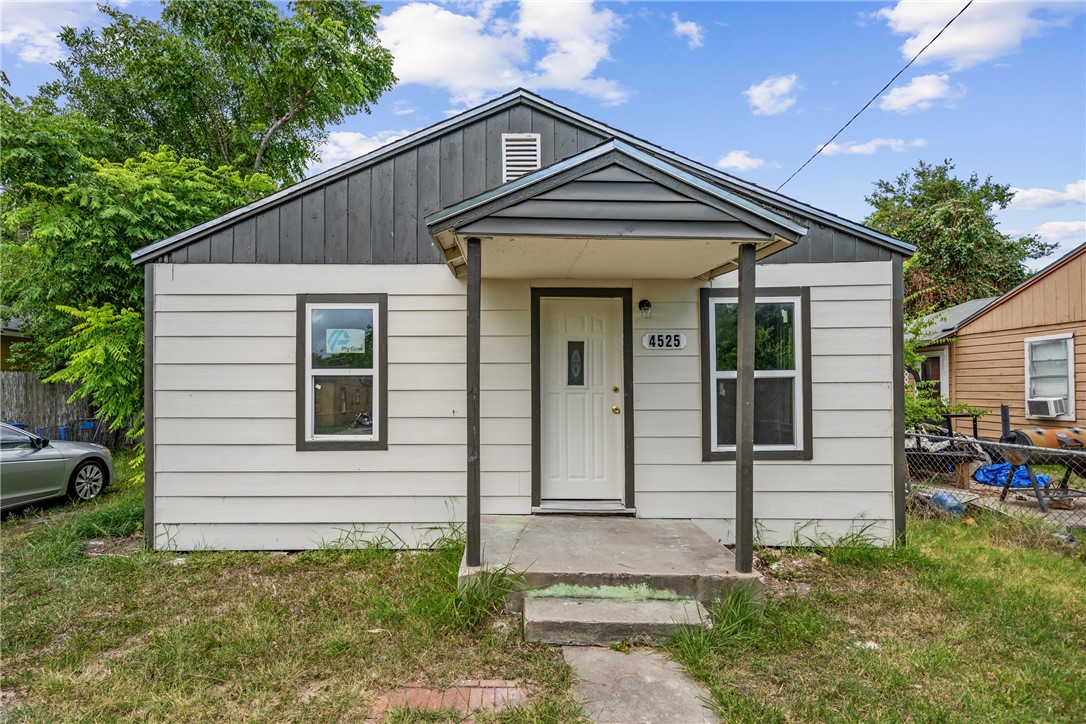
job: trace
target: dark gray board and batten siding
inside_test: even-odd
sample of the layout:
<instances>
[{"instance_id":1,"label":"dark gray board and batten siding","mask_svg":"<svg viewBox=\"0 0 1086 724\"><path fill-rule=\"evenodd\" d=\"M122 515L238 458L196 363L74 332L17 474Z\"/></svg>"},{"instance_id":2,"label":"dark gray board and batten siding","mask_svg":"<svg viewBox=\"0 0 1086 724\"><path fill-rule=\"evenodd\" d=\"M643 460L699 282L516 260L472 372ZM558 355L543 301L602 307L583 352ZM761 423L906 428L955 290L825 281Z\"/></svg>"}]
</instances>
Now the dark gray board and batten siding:
<instances>
[{"instance_id":1,"label":"dark gray board and batten siding","mask_svg":"<svg viewBox=\"0 0 1086 724\"><path fill-rule=\"evenodd\" d=\"M542 163L545 167L600 144L605 137L525 105L517 105L405 149L400 153L276 205L257 211L251 216L163 255L158 263L309 263L436 264L445 263L425 228L425 216L502 185L501 133L540 133Z\"/></svg>"},{"instance_id":2,"label":"dark gray board and batten siding","mask_svg":"<svg viewBox=\"0 0 1086 724\"><path fill-rule=\"evenodd\" d=\"M528 199L498 210L458 228L460 233L487 236L583 236L655 238L751 238L762 236L731 214L668 188L649 178L617 164L613 164L537 194Z\"/></svg>"}]
</instances>

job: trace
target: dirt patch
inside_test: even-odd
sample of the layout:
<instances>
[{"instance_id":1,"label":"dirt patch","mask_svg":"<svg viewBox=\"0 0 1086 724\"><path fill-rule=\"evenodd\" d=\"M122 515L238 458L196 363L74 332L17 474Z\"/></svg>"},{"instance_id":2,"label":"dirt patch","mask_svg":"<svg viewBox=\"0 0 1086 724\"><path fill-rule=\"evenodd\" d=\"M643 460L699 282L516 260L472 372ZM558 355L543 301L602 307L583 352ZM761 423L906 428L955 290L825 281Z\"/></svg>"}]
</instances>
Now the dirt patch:
<instances>
[{"instance_id":1,"label":"dirt patch","mask_svg":"<svg viewBox=\"0 0 1086 724\"><path fill-rule=\"evenodd\" d=\"M138 532L128 536L103 538L88 540L85 545L85 553L88 558L94 558L112 556L131 556L143 550L143 538L142 533Z\"/></svg>"},{"instance_id":2,"label":"dirt patch","mask_svg":"<svg viewBox=\"0 0 1086 724\"><path fill-rule=\"evenodd\" d=\"M122 657L131 651L139 647L144 647L148 645L152 636L152 631L146 631L141 633L127 638L120 646L102 653L100 658L103 660L115 660Z\"/></svg>"},{"instance_id":3,"label":"dirt patch","mask_svg":"<svg viewBox=\"0 0 1086 724\"><path fill-rule=\"evenodd\" d=\"M812 582L818 580L825 566L825 559L814 553L799 554L783 553L778 550L768 550L765 555L756 557L753 565L760 575L760 579L764 586L767 597L776 599L809 595L812 590Z\"/></svg>"},{"instance_id":4,"label":"dirt patch","mask_svg":"<svg viewBox=\"0 0 1086 724\"><path fill-rule=\"evenodd\" d=\"M308 704L313 700L319 697L325 689L333 683L331 679L312 681L303 688L296 698L303 704Z\"/></svg>"}]
</instances>

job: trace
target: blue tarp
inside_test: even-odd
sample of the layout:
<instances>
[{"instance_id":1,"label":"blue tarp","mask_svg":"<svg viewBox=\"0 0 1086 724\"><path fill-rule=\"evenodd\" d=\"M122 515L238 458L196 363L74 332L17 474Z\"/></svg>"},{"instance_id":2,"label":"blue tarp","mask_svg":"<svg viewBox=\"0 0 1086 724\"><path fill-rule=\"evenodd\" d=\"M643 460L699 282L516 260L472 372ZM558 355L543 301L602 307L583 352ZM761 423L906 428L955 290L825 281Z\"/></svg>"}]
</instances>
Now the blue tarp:
<instances>
[{"instance_id":1,"label":"blue tarp","mask_svg":"<svg viewBox=\"0 0 1086 724\"><path fill-rule=\"evenodd\" d=\"M1002 463L979 468L974 474L974 480L985 485L998 486L1003 486L1012 468L1011 463ZM1032 486L1025 466L1021 466L1015 469L1011 484L1011 488L1027 488ZM1034 474L1040 487L1046 487L1049 481L1049 476L1042 474Z\"/></svg>"}]
</instances>

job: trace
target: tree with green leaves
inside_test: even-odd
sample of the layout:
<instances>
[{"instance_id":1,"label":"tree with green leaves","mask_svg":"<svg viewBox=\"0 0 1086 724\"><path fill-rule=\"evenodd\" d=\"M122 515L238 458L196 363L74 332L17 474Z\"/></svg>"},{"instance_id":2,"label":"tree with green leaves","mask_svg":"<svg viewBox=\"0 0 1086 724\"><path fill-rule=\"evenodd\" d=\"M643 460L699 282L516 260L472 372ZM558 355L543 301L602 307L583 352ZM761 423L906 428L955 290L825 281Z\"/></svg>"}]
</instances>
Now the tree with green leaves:
<instances>
[{"instance_id":1,"label":"tree with green leaves","mask_svg":"<svg viewBox=\"0 0 1086 724\"><path fill-rule=\"evenodd\" d=\"M906 313L913 315L939 310L977 298L1000 295L1028 278L1027 260L1040 258L1052 252L1055 246L1030 235L1014 238L998 231L995 211L1004 209L1014 196L1008 185L995 183L989 177L982 181L975 173L966 179L954 177L954 163L946 159L942 164L932 165L922 162L893 181L880 180L875 183L875 191L865 199L875 209L864 222L871 227L915 246L917 250L907 269L905 279Z\"/></svg>"},{"instance_id":2,"label":"tree with green leaves","mask_svg":"<svg viewBox=\"0 0 1086 724\"><path fill-rule=\"evenodd\" d=\"M99 32L65 28L60 37L70 56L57 64L62 78L42 88L43 95L108 130L122 151L119 160L166 145L186 157L202 159L211 166L228 165L243 173L265 172L282 184L299 180L327 135L327 128L370 108L394 83L391 54L379 44L375 29L379 8L350 0L294 0L285 14L269 0L165 0L161 22L138 18L108 5L98 6L112 21Z\"/></svg>"},{"instance_id":3,"label":"tree with green leaves","mask_svg":"<svg viewBox=\"0 0 1086 724\"><path fill-rule=\"evenodd\" d=\"M120 309L142 310L143 292L142 271L133 265L129 255L135 250L214 217L275 190L272 180L260 174L245 176L228 167L210 168L198 160L185 158L166 148L120 163L83 157L54 165L54 147L48 144L39 158L27 152L23 158L27 168L51 168L49 184L18 177L8 178L4 167L4 192L0 200L0 223L4 241L0 248L0 262L5 270L0 285L4 318L19 318L30 341L16 346L16 357L30 364L42 378L56 371L67 360L54 345L70 333L73 318L58 306L86 310L111 304Z\"/></svg>"}]
</instances>

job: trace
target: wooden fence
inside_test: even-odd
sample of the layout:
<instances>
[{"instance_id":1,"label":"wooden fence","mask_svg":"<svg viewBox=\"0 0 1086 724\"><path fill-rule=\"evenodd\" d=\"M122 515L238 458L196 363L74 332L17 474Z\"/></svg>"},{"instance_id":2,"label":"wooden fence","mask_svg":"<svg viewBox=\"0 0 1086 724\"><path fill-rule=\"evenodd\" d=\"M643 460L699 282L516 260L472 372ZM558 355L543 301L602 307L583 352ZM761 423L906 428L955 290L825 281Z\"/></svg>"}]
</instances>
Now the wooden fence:
<instances>
[{"instance_id":1,"label":"wooden fence","mask_svg":"<svg viewBox=\"0 0 1086 724\"><path fill-rule=\"evenodd\" d=\"M74 421L94 417L86 399L79 399L69 403L68 399L76 388L75 384L67 383L48 384L41 381L32 372L4 371L0 373L0 419L25 424L33 433L44 427L47 437L56 437L60 427L71 427Z\"/></svg>"}]
</instances>

